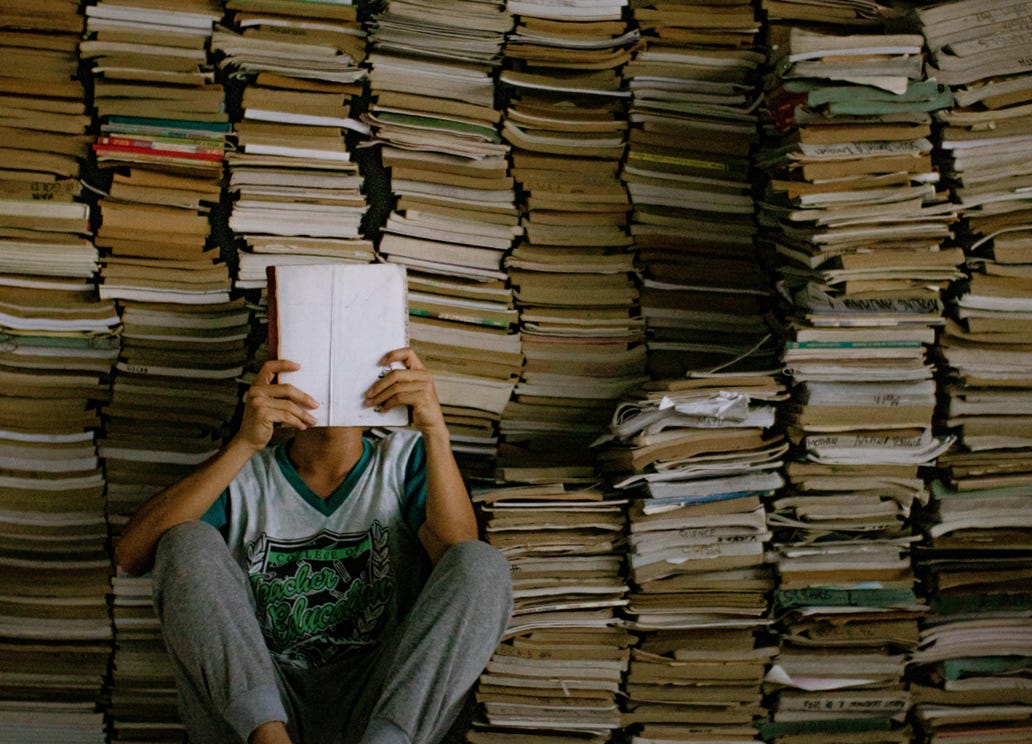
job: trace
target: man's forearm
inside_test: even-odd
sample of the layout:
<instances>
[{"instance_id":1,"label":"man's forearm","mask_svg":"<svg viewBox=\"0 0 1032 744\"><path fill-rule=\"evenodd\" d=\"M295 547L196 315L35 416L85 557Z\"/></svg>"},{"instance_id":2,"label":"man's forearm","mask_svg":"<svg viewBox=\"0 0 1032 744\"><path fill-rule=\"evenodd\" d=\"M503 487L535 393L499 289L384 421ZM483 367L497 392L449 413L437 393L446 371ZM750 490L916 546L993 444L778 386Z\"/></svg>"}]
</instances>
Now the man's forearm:
<instances>
[{"instance_id":1,"label":"man's forearm","mask_svg":"<svg viewBox=\"0 0 1032 744\"><path fill-rule=\"evenodd\" d=\"M193 473L158 493L140 508L124 528L116 548L116 564L132 574L144 573L152 567L158 541L167 530L181 523L198 519L209 509L254 453L254 449L234 439Z\"/></svg>"},{"instance_id":2,"label":"man's forearm","mask_svg":"<svg viewBox=\"0 0 1032 744\"><path fill-rule=\"evenodd\" d=\"M423 433L427 459L426 466L427 492L426 515L426 525L440 546L440 552L455 543L477 538L477 526L470 499L452 451L447 429L442 427ZM435 555L431 552L431 557L435 560L441 556Z\"/></svg>"}]
</instances>

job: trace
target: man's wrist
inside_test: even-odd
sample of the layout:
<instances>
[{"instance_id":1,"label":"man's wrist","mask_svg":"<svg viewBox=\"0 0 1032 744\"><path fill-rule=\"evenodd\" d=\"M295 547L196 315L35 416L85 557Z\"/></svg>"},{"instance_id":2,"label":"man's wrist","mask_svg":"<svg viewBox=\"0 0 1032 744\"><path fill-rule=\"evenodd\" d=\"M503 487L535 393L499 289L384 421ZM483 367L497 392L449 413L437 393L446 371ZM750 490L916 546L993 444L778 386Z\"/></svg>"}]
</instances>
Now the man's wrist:
<instances>
[{"instance_id":1,"label":"man's wrist","mask_svg":"<svg viewBox=\"0 0 1032 744\"><path fill-rule=\"evenodd\" d=\"M417 427L426 443L437 442L450 445L450 434L443 420L441 423L425 427Z\"/></svg>"},{"instance_id":2,"label":"man's wrist","mask_svg":"<svg viewBox=\"0 0 1032 744\"><path fill-rule=\"evenodd\" d=\"M258 445L246 437L239 433L230 439L223 449L223 453L227 456L240 458L245 461L263 449L264 445Z\"/></svg>"}]
</instances>

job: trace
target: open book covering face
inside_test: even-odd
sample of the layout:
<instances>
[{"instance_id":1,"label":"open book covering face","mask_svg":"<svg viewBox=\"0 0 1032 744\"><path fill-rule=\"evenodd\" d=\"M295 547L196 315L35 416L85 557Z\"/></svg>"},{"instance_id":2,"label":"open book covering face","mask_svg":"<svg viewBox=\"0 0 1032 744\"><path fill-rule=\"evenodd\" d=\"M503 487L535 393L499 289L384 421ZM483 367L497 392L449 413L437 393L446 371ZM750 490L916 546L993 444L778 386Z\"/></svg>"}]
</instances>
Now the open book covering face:
<instances>
[{"instance_id":1,"label":"open book covering face","mask_svg":"<svg viewBox=\"0 0 1032 744\"><path fill-rule=\"evenodd\" d=\"M317 399L320 407L312 412L320 426L402 426L408 424L408 410L401 407L382 413L364 405L364 393L386 369L379 362L387 352L407 346L407 282L404 268L393 264L351 265L332 265L274 266L269 269L269 345L271 358L289 359L301 365L300 371L280 374L281 381L298 387Z\"/></svg>"}]
</instances>

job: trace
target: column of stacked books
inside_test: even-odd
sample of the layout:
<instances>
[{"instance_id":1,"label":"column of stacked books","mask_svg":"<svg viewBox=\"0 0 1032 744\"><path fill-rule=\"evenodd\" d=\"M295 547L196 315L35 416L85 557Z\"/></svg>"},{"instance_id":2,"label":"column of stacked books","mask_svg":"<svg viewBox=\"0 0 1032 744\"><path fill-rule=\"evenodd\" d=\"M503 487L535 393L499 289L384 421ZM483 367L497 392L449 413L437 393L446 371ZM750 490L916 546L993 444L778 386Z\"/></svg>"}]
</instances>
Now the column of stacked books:
<instances>
[{"instance_id":1,"label":"column of stacked books","mask_svg":"<svg viewBox=\"0 0 1032 744\"><path fill-rule=\"evenodd\" d=\"M94 439L100 423L98 407L110 394L110 372L116 355L118 317L113 303L96 298L97 251L93 244L89 205L81 200L79 173L89 147L87 116L76 48L83 27L77 1L56 0L23 7L7 3L0 13L0 290L0 581L0 741L105 742L103 715L99 706L112 647L112 633L105 600L110 569L103 495L104 479Z\"/></svg>"},{"instance_id":2,"label":"column of stacked books","mask_svg":"<svg viewBox=\"0 0 1032 744\"><path fill-rule=\"evenodd\" d=\"M932 431L936 389L927 349L943 321L941 290L960 274L961 251L945 247L955 216L930 159L930 112L950 104L950 92L923 78L921 36L834 26L812 28L777 22L770 24L770 71L766 83L768 141L758 159L769 175L760 207L760 220L779 259L778 282L786 301L784 365L793 383L793 401L785 421L796 450L786 469L790 488L770 504L776 564L780 582L772 603L783 647L767 678L774 718L763 734L787 742L834 735L836 741L905 741L910 734L903 722L911 702L902 682L906 661L918 641L918 620L927 608L916 592L909 550L914 541L911 510L928 495L919 470L950 444Z\"/></svg>"},{"instance_id":3,"label":"column of stacked books","mask_svg":"<svg viewBox=\"0 0 1032 744\"><path fill-rule=\"evenodd\" d=\"M781 470L788 443L775 430L775 404L785 397L784 387L773 375L744 373L659 380L645 384L643 393L620 404L612 420L610 441L598 452L599 464L616 490L630 498L627 563L632 589L624 611L628 627L638 635L626 677L624 727L631 742L755 741L757 724L768 717L762 702L762 679L778 647L768 642L768 595L774 587L774 575L764 556L770 539L763 500L785 485Z\"/></svg>"},{"instance_id":4,"label":"column of stacked books","mask_svg":"<svg viewBox=\"0 0 1032 744\"><path fill-rule=\"evenodd\" d=\"M474 489L473 499L485 524L485 540L502 551L511 563L515 609L505 636L477 684L478 713L466 740L475 744L502 744L508 742L605 742L622 723L617 699L633 636L621 627L614 609L626 603L622 564L626 499L607 497L591 475L559 481L547 467L534 474L525 470L519 483L512 472L504 485Z\"/></svg>"},{"instance_id":5,"label":"column of stacked books","mask_svg":"<svg viewBox=\"0 0 1032 744\"><path fill-rule=\"evenodd\" d=\"M611 407L602 402L616 397L644 367L639 320L628 311L637 296L628 276L631 264L625 227L628 199L616 176L626 128L618 70L637 36L621 18L621 3L587 2L565 4L509 2L519 21L506 46L503 92L508 101L502 134L513 147L513 172L521 188L523 239L505 262L520 310L524 353L528 360L514 400L503 411L501 427L507 450L500 456L495 478L505 486L475 494L485 518L487 540L504 551L513 565L516 607L509 631L477 686L484 717L468 735L469 741L606 741L621 721L615 700L633 636L618 627L613 608L624 604L625 587L620 575L624 503L605 499L593 482L596 476L585 446L605 425Z\"/></svg>"},{"instance_id":6,"label":"column of stacked books","mask_svg":"<svg viewBox=\"0 0 1032 744\"><path fill-rule=\"evenodd\" d=\"M757 70L764 56L753 49L759 27L751 2L716 3L633 0L633 16L642 30L644 43L624 70L631 93L629 148L621 176L628 186L634 207L631 227L643 280L641 303L648 333L649 371L656 377L680 375L689 369L710 369L751 351L752 368L774 368L777 350L764 319L771 287L767 272L758 262L753 241L756 229L749 171L750 152L758 140L757 97Z\"/></svg>"},{"instance_id":7,"label":"column of stacked books","mask_svg":"<svg viewBox=\"0 0 1032 744\"><path fill-rule=\"evenodd\" d=\"M170 5L142 0L102 2L86 8L86 35L79 52L93 67L93 105L99 133L93 146L98 171L91 186L101 194L96 242L101 251L101 298L117 300L124 324L111 401L104 409L105 431L100 447L108 478L108 512L114 542L127 517L157 491L186 474L215 452L236 409L248 316L242 303L230 301L229 270L211 236L210 214L220 198L224 140L229 127L221 84L216 83L207 52L213 25L223 17L218 3L197 0ZM112 583L116 643L110 709L113 740L175 740L181 737L170 667L149 598L149 580L118 575Z\"/></svg>"},{"instance_id":8,"label":"column of stacked books","mask_svg":"<svg viewBox=\"0 0 1032 744\"><path fill-rule=\"evenodd\" d=\"M234 284L254 311L252 363L257 367L266 359L266 267L276 264L370 263L373 259L372 243L360 234L368 206L361 174L345 133L364 131L351 109L363 91L366 40L355 5L285 0L238 2L227 2L227 25L216 30L211 43L227 87L227 105L236 120L233 131L237 146L227 154L229 192L232 202L229 224L236 242L239 265Z\"/></svg>"},{"instance_id":9,"label":"column of stacked books","mask_svg":"<svg viewBox=\"0 0 1032 744\"><path fill-rule=\"evenodd\" d=\"M593 466L586 445L605 428L618 396L644 379L645 348L633 268L632 239L627 230L630 201L618 174L626 140L626 92L620 72L637 43L639 34L626 23L623 0L586 0L568 3L508 2L519 22L506 44L502 91L508 101L502 134L513 146L513 172L520 187L525 238L505 261L520 313L520 327L526 364L513 401L502 414L502 434L508 448L504 460L507 464L526 459L569 463L573 467Z\"/></svg>"},{"instance_id":10,"label":"column of stacked books","mask_svg":"<svg viewBox=\"0 0 1032 744\"><path fill-rule=\"evenodd\" d=\"M1032 70L1028 56L1032 10L1027 3L964 1L919 8L910 18L927 41L927 74L953 89L954 107L937 113L940 164L961 216L956 242L964 248L970 277L955 284L946 313L950 316L938 347L944 372L943 423L958 436L957 446L942 458L923 526L926 540L915 556L932 605L910 670L917 722L926 740L1018 741L1032 737L1029 669L1032 641L1030 577L1032 573L1032 472L1028 463L1032 438L1028 414L1032 409L1032 349L1029 345L1032 316Z\"/></svg>"},{"instance_id":11,"label":"column of stacked books","mask_svg":"<svg viewBox=\"0 0 1032 744\"><path fill-rule=\"evenodd\" d=\"M914 551L920 573L930 597L931 612L922 623L921 642L908 671L916 721L921 741L961 741L1010 742L1027 741L1031 735L1032 694L1029 689L1028 667L1032 638L1030 580L1032 576L1030 487L1027 474L996 469L981 453L960 451L941 458L942 473L932 484L932 500L924 527L927 541ZM1005 460L1007 451L997 452Z\"/></svg>"},{"instance_id":12,"label":"column of stacked books","mask_svg":"<svg viewBox=\"0 0 1032 744\"><path fill-rule=\"evenodd\" d=\"M513 331L517 317L501 260L521 231L507 156L509 149L498 132L499 111L495 107L495 77L505 33L513 22L502 1L446 0L430 3L389 0L370 23L371 105L363 120L371 125L381 164L389 174L390 208L378 247L381 259L407 266L410 343L433 372L456 456L466 474L490 477L498 439L497 424L523 363L519 336Z\"/></svg>"}]
</instances>

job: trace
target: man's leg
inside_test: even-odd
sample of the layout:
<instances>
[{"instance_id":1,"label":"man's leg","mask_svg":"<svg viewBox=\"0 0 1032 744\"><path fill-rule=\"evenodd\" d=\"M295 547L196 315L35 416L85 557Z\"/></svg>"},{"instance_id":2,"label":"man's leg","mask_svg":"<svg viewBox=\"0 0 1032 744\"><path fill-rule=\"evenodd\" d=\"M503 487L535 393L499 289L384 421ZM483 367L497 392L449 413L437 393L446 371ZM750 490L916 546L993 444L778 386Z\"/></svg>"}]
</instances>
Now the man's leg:
<instances>
[{"instance_id":1,"label":"man's leg","mask_svg":"<svg viewBox=\"0 0 1032 744\"><path fill-rule=\"evenodd\" d=\"M276 670L255 617L246 576L234 562L220 533L204 522L190 522L173 527L160 539L153 573L155 606L172 662L179 692L181 712L191 744L223 744L234 741L245 741L258 725L271 721L288 721Z\"/></svg>"},{"instance_id":2,"label":"man's leg","mask_svg":"<svg viewBox=\"0 0 1032 744\"><path fill-rule=\"evenodd\" d=\"M508 561L496 549L480 541L467 541L451 547L435 567L414 606L395 634L386 640L381 670L373 671L374 677L382 677L382 691L372 705L362 744L434 744L443 736L458 713L467 694L486 665L507 627L512 610L512 593ZM372 684L371 689L381 688L380 684Z\"/></svg>"}]
</instances>

